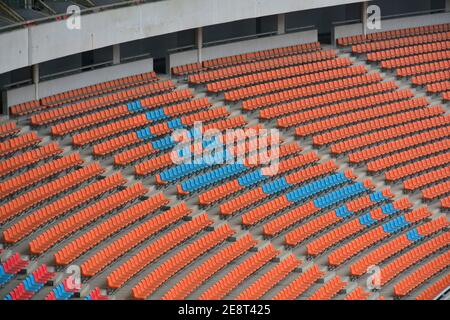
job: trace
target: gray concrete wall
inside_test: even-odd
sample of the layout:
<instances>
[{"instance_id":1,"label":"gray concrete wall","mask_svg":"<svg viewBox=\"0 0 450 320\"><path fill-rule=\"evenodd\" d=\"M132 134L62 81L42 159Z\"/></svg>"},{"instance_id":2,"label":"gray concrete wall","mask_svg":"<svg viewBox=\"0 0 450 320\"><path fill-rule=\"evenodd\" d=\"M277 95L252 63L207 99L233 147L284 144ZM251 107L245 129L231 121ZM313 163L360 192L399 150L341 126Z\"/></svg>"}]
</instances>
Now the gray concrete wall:
<instances>
[{"instance_id":1,"label":"gray concrete wall","mask_svg":"<svg viewBox=\"0 0 450 320\"><path fill-rule=\"evenodd\" d=\"M367 33L371 33L405 28L423 26L437 24L450 23L450 13L440 13L436 14L431 14L408 17L388 19L381 19L381 30L367 30ZM342 25L334 27L334 40L343 37L357 35L362 34L363 29L362 23L357 23L355 24Z\"/></svg>"},{"instance_id":2,"label":"gray concrete wall","mask_svg":"<svg viewBox=\"0 0 450 320\"><path fill-rule=\"evenodd\" d=\"M361 2L361 0L256 0L192 0L188 1L172 0L162 1L95 13L81 16L81 30L71 30L66 27L66 21L56 21L30 27L19 32L12 32L0 34L0 58L0 73L85 51L92 50L116 44L194 28L239 20L336 5ZM17 53L24 56L18 61L12 61L17 59Z\"/></svg>"},{"instance_id":3,"label":"gray concrete wall","mask_svg":"<svg viewBox=\"0 0 450 320\"><path fill-rule=\"evenodd\" d=\"M0 34L0 74L8 71L17 69L29 65L28 29L21 29L19 30L15 30L4 34Z\"/></svg>"},{"instance_id":4,"label":"gray concrete wall","mask_svg":"<svg viewBox=\"0 0 450 320\"><path fill-rule=\"evenodd\" d=\"M147 72L153 70L153 59L147 59L103 68L72 75L65 77L39 83L39 98L79 88L98 83ZM7 98L7 105L9 106L35 99L35 85L30 85L14 89L8 90L6 94Z\"/></svg>"},{"instance_id":5,"label":"gray concrete wall","mask_svg":"<svg viewBox=\"0 0 450 320\"><path fill-rule=\"evenodd\" d=\"M205 60L221 57L245 53L256 51L288 46L298 44L313 42L318 40L317 30L311 30L307 31L278 35L256 39L246 40L208 47L202 49L202 59ZM181 65L197 62L198 54L197 50L190 50L171 54L168 59L170 68Z\"/></svg>"}]
</instances>

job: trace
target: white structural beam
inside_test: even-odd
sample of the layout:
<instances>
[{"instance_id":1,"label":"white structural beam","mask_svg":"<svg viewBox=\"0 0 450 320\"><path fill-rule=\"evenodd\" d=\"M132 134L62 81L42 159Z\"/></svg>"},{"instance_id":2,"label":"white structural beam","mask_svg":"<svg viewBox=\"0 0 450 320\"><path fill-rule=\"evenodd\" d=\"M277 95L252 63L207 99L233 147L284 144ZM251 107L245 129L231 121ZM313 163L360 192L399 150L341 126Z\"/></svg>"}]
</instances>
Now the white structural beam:
<instances>
[{"instance_id":1,"label":"white structural beam","mask_svg":"<svg viewBox=\"0 0 450 320\"><path fill-rule=\"evenodd\" d=\"M0 73L85 51L97 49L117 44L184 30L240 20L337 5L361 2L361 0L228 0L192 0L188 1L172 0L166 0L94 13L81 16L80 28L68 28L65 20L49 22L23 29L0 34Z\"/></svg>"}]
</instances>

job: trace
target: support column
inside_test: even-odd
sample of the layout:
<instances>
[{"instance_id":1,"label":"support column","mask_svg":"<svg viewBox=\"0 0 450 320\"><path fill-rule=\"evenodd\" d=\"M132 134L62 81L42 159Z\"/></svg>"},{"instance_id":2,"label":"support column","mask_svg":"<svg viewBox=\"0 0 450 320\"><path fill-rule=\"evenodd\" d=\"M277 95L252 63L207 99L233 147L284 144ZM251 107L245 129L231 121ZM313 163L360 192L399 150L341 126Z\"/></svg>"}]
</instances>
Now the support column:
<instances>
[{"instance_id":1,"label":"support column","mask_svg":"<svg viewBox=\"0 0 450 320\"><path fill-rule=\"evenodd\" d=\"M120 64L121 60L120 44L115 44L117 45L113 45L113 64L115 65Z\"/></svg>"},{"instance_id":2,"label":"support column","mask_svg":"<svg viewBox=\"0 0 450 320\"><path fill-rule=\"evenodd\" d=\"M197 51L198 57L197 55L197 60L200 64L202 61L202 56L203 38L203 29L204 28L200 27L196 29L196 39Z\"/></svg>"},{"instance_id":3,"label":"support column","mask_svg":"<svg viewBox=\"0 0 450 320\"><path fill-rule=\"evenodd\" d=\"M39 64L36 64L32 66L32 80L35 87L35 100L38 100L39 98Z\"/></svg>"},{"instance_id":4,"label":"support column","mask_svg":"<svg viewBox=\"0 0 450 320\"><path fill-rule=\"evenodd\" d=\"M9 110L7 100L7 91L5 90L1 91L0 92L0 96L2 109L2 113L3 115L7 115L9 114Z\"/></svg>"},{"instance_id":5,"label":"support column","mask_svg":"<svg viewBox=\"0 0 450 320\"><path fill-rule=\"evenodd\" d=\"M277 17L277 33L280 34L284 34L286 32L285 15L286 14L278 14Z\"/></svg>"},{"instance_id":6,"label":"support column","mask_svg":"<svg viewBox=\"0 0 450 320\"><path fill-rule=\"evenodd\" d=\"M368 2L367 1L362 3L361 22L362 20L362 34L365 35L367 34L367 21L368 15L367 10L368 6Z\"/></svg>"},{"instance_id":7,"label":"support column","mask_svg":"<svg viewBox=\"0 0 450 320\"><path fill-rule=\"evenodd\" d=\"M27 9L31 9L33 4L32 5L32 0L24 0L24 7Z\"/></svg>"}]
</instances>

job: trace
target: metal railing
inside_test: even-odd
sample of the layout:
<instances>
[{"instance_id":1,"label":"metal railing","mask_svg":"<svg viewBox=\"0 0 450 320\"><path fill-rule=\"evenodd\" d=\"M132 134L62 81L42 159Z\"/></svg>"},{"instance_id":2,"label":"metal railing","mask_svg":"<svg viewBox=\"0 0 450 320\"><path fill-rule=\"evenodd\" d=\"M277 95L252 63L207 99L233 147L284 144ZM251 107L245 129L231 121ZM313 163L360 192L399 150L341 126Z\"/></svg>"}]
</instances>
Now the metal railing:
<instances>
[{"instance_id":1,"label":"metal railing","mask_svg":"<svg viewBox=\"0 0 450 320\"><path fill-rule=\"evenodd\" d=\"M67 19L70 16L66 13L61 14L51 15L50 16L41 18L33 19L21 22L14 23L6 26L0 27L0 33L17 29L22 28L26 28L30 26L37 25L50 22ZM134 5L138 5L146 3L165 1L166 0L123 0L123 1L111 4L81 9L80 14L83 15L94 13L97 13L102 11L116 9Z\"/></svg>"},{"instance_id":2,"label":"metal railing","mask_svg":"<svg viewBox=\"0 0 450 320\"><path fill-rule=\"evenodd\" d=\"M410 12L399 14L388 15L384 16L382 14L381 19L384 20L394 19L396 18L411 17L423 15L428 14L444 13L447 11L444 9L435 9L433 10L427 10ZM332 25L337 26L349 24L361 23L363 21L360 19L351 19L353 20L348 20L332 22Z\"/></svg>"},{"instance_id":3,"label":"metal railing","mask_svg":"<svg viewBox=\"0 0 450 320\"><path fill-rule=\"evenodd\" d=\"M237 42L242 41L256 39L273 36L278 35L277 31L272 31L270 32L260 33L237 37L228 38L214 41L204 42L202 47L205 48L220 45ZM175 53L192 50L197 49L196 45L187 45L182 47L172 48L167 51L170 53ZM285 29L285 33L292 33L311 30L315 28L315 25L311 25L307 26Z\"/></svg>"},{"instance_id":4,"label":"metal railing","mask_svg":"<svg viewBox=\"0 0 450 320\"><path fill-rule=\"evenodd\" d=\"M39 79L43 81L54 79L66 76L83 72L88 71L94 70L113 65L113 61L111 60L99 63L83 66L78 67L57 72L40 76Z\"/></svg>"}]
</instances>

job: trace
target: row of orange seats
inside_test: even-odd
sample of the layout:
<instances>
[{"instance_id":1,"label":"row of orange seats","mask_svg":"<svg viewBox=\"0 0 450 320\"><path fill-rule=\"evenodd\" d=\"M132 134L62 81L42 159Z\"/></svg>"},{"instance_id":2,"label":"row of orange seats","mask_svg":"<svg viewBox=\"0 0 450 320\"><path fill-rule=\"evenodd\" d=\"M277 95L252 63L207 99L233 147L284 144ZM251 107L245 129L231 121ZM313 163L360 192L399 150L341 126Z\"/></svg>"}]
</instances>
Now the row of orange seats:
<instances>
[{"instance_id":1,"label":"row of orange seats","mask_svg":"<svg viewBox=\"0 0 450 320\"><path fill-rule=\"evenodd\" d=\"M241 63L247 61L255 61L267 59L274 57L291 55L306 52L315 51L320 49L320 42L312 42L310 43L298 44L290 46L278 48L269 49L236 55L207 60L202 63L207 68L214 68Z\"/></svg>"},{"instance_id":2,"label":"row of orange seats","mask_svg":"<svg viewBox=\"0 0 450 320\"><path fill-rule=\"evenodd\" d=\"M71 188L104 172L104 168L101 167L99 163L93 163L89 165L68 174L41 185L7 202L0 206L0 222L3 222L21 213L39 203Z\"/></svg>"},{"instance_id":3,"label":"row of orange seats","mask_svg":"<svg viewBox=\"0 0 450 320\"><path fill-rule=\"evenodd\" d=\"M11 106L9 110L10 110L11 115L18 115L16 116L25 115L34 112L35 110L37 111L41 110L45 108L45 106L42 106L38 100L31 100L33 101L28 101L17 105Z\"/></svg>"},{"instance_id":4,"label":"row of orange seats","mask_svg":"<svg viewBox=\"0 0 450 320\"><path fill-rule=\"evenodd\" d=\"M403 77L415 76L418 75L423 74L427 74L429 75L435 72L438 72L446 70L449 68L449 61L447 60L443 60L445 61L441 61L424 64L415 65L415 66L404 67L396 69L397 75ZM432 80L427 80L430 81Z\"/></svg>"},{"instance_id":5,"label":"row of orange seats","mask_svg":"<svg viewBox=\"0 0 450 320\"><path fill-rule=\"evenodd\" d=\"M272 92L284 90L298 87L319 82L329 81L333 80L361 75L367 72L367 70L363 65L345 68L341 68L337 62L336 64L336 69L297 76L265 83L255 85L231 91L225 92L224 97L226 101L237 101L250 98L256 96L267 94ZM327 60L331 62L340 61L337 59L335 60Z\"/></svg>"},{"instance_id":6,"label":"row of orange seats","mask_svg":"<svg viewBox=\"0 0 450 320\"><path fill-rule=\"evenodd\" d=\"M377 134L381 129L388 128L382 131L395 136L403 129L402 134L406 134L416 131L419 126L417 126L410 132L411 121L426 121L420 119L427 119L438 116L443 115L445 111L442 106L434 106L427 108L422 108L386 116L386 117L379 118L340 128L313 136L313 143L316 145L324 145L334 143L331 147L332 152L340 154L340 153L344 153L360 147L368 145L378 141L379 136ZM352 137L357 136L361 139L358 140L359 145L348 145L341 140L352 138ZM397 125L396 129L389 131L394 125ZM365 133L370 133L366 135L362 135ZM389 139L387 136L385 139Z\"/></svg>"},{"instance_id":7,"label":"row of orange seats","mask_svg":"<svg viewBox=\"0 0 450 320\"><path fill-rule=\"evenodd\" d=\"M185 75L202 71L209 69L213 69L228 66L268 59L275 57L290 55L306 52L315 51L320 49L320 43L316 42L309 43L290 46L259 51L224 57L204 61L201 63L194 63L173 67L171 72L175 75Z\"/></svg>"},{"instance_id":8,"label":"row of orange seats","mask_svg":"<svg viewBox=\"0 0 450 320\"><path fill-rule=\"evenodd\" d=\"M427 200L432 200L440 197L449 193L450 189L450 181L445 181L438 184L432 186L423 190L422 193L423 198Z\"/></svg>"},{"instance_id":9,"label":"row of orange seats","mask_svg":"<svg viewBox=\"0 0 450 320\"><path fill-rule=\"evenodd\" d=\"M139 163L135 165L134 172L136 176L145 176L150 174L155 173L162 169L166 168L174 164L173 160L173 156L172 150L168 152L163 154L144 161Z\"/></svg>"},{"instance_id":10,"label":"row of orange seats","mask_svg":"<svg viewBox=\"0 0 450 320\"><path fill-rule=\"evenodd\" d=\"M11 173L23 168L31 165L38 162L52 157L63 152L63 149L55 141L46 145L32 149L33 150L26 151L13 156L11 156L0 162L0 177L3 177Z\"/></svg>"},{"instance_id":11,"label":"row of orange seats","mask_svg":"<svg viewBox=\"0 0 450 320\"><path fill-rule=\"evenodd\" d=\"M148 95L171 91L175 86L171 80L169 80L147 84L143 86L133 88L85 100L64 106L52 108L43 112L35 114L30 118L31 124L36 125L43 125L68 118L74 116L93 111L97 109L103 108L134 100Z\"/></svg>"},{"instance_id":12,"label":"row of orange seats","mask_svg":"<svg viewBox=\"0 0 450 320\"><path fill-rule=\"evenodd\" d=\"M450 70L445 70L443 71L433 72L429 72L425 74L417 76L415 76L411 78L411 82L416 85L426 85L432 83L444 81L448 80L450 77ZM447 66L443 65L444 69L445 68ZM447 65L448 67L448 62Z\"/></svg>"},{"instance_id":13,"label":"row of orange seats","mask_svg":"<svg viewBox=\"0 0 450 320\"><path fill-rule=\"evenodd\" d=\"M404 57L389 60L385 60L380 63L380 67L390 69L409 66L414 65L422 64L427 62L431 62L443 60L448 60L450 57L450 51L446 50L447 51L441 51Z\"/></svg>"},{"instance_id":14,"label":"row of orange seats","mask_svg":"<svg viewBox=\"0 0 450 320\"><path fill-rule=\"evenodd\" d=\"M23 134L6 140L0 143L0 157L4 157L11 154L39 143L43 140L39 137L36 132L32 131L33 132L28 132Z\"/></svg>"},{"instance_id":15,"label":"row of orange seats","mask_svg":"<svg viewBox=\"0 0 450 320\"><path fill-rule=\"evenodd\" d=\"M382 78L378 72L366 74L367 75L358 76L317 84L307 86L271 94L264 96L246 100L242 102L242 108L245 110L253 110L262 108L277 104L307 97L335 91L342 89L349 89L353 87L359 87L365 85L381 82Z\"/></svg>"},{"instance_id":16,"label":"row of orange seats","mask_svg":"<svg viewBox=\"0 0 450 320\"><path fill-rule=\"evenodd\" d=\"M328 256L328 264L331 266L339 266L348 260L379 242L389 237L393 233L398 232L397 228L390 230L388 229L389 221L386 224L379 226L364 233L332 251ZM399 219L404 219L409 223L418 223L430 217L431 213L425 206L418 209L407 213ZM426 236L435 231L448 225L448 221L443 217L440 218L424 224L422 228L420 228L421 235Z\"/></svg>"},{"instance_id":17,"label":"row of orange seats","mask_svg":"<svg viewBox=\"0 0 450 320\"><path fill-rule=\"evenodd\" d=\"M403 187L405 190L412 191L437 182L438 181L448 179L450 176L450 166L445 166L445 167L423 173L406 180L403 183Z\"/></svg>"},{"instance_id":18,"label":"row of orange seats","mask_svg":"<svg viewBox=\"0 0 450 320\"><path fill-rule=\"evenodd\" d=\"M54 254L55 261L57 265L67 265L86 252L118 231L123 229L137 221L154 213L163 206L168 204L169 201L163 194L159 193L144 200L139 202L116 214L111 216L71 241ZM140 225L143 229L148 222L144 222ZM30 251L33 252L35 248L30 244ZM152 219L160 219L164 217L156 216ZM169 210L165 215L171 214L173 212Z\"/></svg>"},{"instance_id":19,"label":"row of orange seats","mask_svg":"<svg viewBox=\"0 0 450 320\"><path fill-rule=\"evenodd\" d=\"M49 96L41 99L41 104L47 106L55 106L67 103L71 103L75 101L98 95L131 87L155 81L158 79L154 71L144 73L125 77L104 82L99 83L89 86Z\"/></svg>"},{"instance_id":20,"label":"row of orange seats","mask_svg":"<svg viewBox=\"0 0 450 320\"><path fill-rule=\"evenodd\" d=\"M444 41L440 42L437 42L410 46L392 49L388 50L371 52L367 54L367 60L372 61L380 61L397 58L411 56L433 52L441 51L450 49L450 41Z\"/></svg>"},{"instance_id":21,"label":"row of orange seats","mask_svg":"<svg viewBox=\"0 0 450 320\"><path fill-rule=\"evenodd\" d=\"M5 122L7 123L0 124L0 138L3 138L8 137L14 135L19 132L20 132L20 129L17 127L15 122Z\"/></svg>"},{"instance_id":22,"label":"row of orange seats","mask_svg":"<svg viewBox=\"0 0 450 320\"><path fill-rule=\"evenodd\" d=\"M56 218L101 195L112 190L117 187L126 183L126 179L124 179L120 173L116 173L116 174L90 184L51 203L33 212L15 223L6 229L3 233L5 241L9 243L16 243L44 224ZM66 186L61 186L61 191L65 190Z\"/></svg>"},{"instance_id":23,"label":"row of orange seats","mask_svg":"<svg viewBox=\"0 0 450 320\"><path fill-rule=\"evenodd\" d=\"M450 116L445 116L434 117L427 119L415 121L382 130L372 132L365 135L360 135L354 138L336 143L331 146L331 151L336 154L340 154L349 152L391 139L408 135L429 129L431 129L449 124ZM443 108L433 108L425 109L421 111L424 117L427 113L430 117L434 113L442 113ZM351 134L356 131L361 132L366 132L364 124L355 126L356 130L349 132ZM405 123L409 118L403 118ZM376 129L376 125L372 130Z\"/></svg>"},{"instance_id":24,"label":"row of orange seats","mask_svg":"<svg viewBox=\"0 0 450 320\"><path fill-rule=\"evenodd\" d=\"M369 298L370 294L371 293L366 292L361 286L357 286L354 290L347 294L344 300L366 300Z\"/></svg>"},{"instance_id":25,"label":"row of orange seats","mask_svg":"<svg viewBox=\"0 0 450 320\"><path fill-rule=\"evenodd\" d=\"M334 129L355 123L356 122L368 121L375 118L384 117L400 112L427 106L429 103L425 96L420 98L417 98L408 100L404 100L390 104L370 108L366 108L359 111L353 111L334 117L330 117L331 114L322 113L328 110L328 108L318 109L320 110L314 110L314 116L320 118L325 118L324 120L316 121L295 128L296 135L301 136L307 136L330 130L330 127ZM300 121L296 124L300 124L304 121Z\"/></svg>"},{"instance_id":26,"label":"row of orange seats","mask_svg":"<svg viewBox=\"0 0 450 320\"><path fill-rule=\"evenodd\" d=\"M206 86L207 91L212 92L221 92L236 89L247 86L291 77L304 74L307 74L329 70L335 68L336 63L342 67L351 65L351 60L347 58L338 58L331 60L326 60L298 65L287 67L279 68L272 70L254 73L209 83Z\"/></svg>"},{"instance_id":27,"label":"row of orange seats","mask_svg":"<svg viewBox=\"0 0 450 320\"><path fill-rule=\"evenodd\" d=\"M407 28L395 30L383 31L371 33L364 35L357 35L345 37L337 39L337 43L340 45L345 46L368 42L383 40L393 39L398 38L415 35L420 35L441 32L450 31L450 24L440 24L436 25L424 26Z\"/></svg>"},{"instance_id":28,"label":"row of orange seats","mask_svg":"<svg viewBox=\"0 0 450 320\"><path fill-rule=\"evenodd\" d=\"M350 265L349 269L352 276L361 276L367 272L368 267L375 265L379 265L390 257L408 248L422 237L410 238L407 232L401 235L382 244L378 247L372 250L365 255L360 257ZM419 235L423 237L429 237L449 227L449 223L445 216L439 218L427 223L418 226L416 229Z\"/></svg>"},{"instance_id":29,"label":"row of orange seats","mask_svg":"<svg viewBox=\"0 0 450 320\"><path fill-rule=\"evenodd\" d=\"M223 277L211 286L199 296L198 300L218 300L222 299L247 278L265 265L279 254L279 251L271 244L269 244L264 247L237 265Z\"/></svg>"},{"instance_id":30,"label":"row of orange seats","mask_svg":"<svg viewBox=\"0 0 450 320\"><path fill-rule=\"evenodd\" d=\"M449 209L450 207L450 196L448 196L442 199L441 200L441 206L446 209Z\"/></svg>"},{"instance_id":31,"label":"row of orange seats","mask_svg":"<svg viewBox=\"0 0 450 320\"><path fill-rule=\"evenodd\" d=\"M403 89L405 90L383 92L378 94L374 94L369 96L364 96L353 100L345 101L334 104L323 106L308 106L313 108L303 111L299 111L290 115L277 119L277 126L284 128L311 121L353 111L364 110L372 107L376 107L380 105L389 103L400 102L406 99L412 98L414 95L410 89ZM268 114L269 109L265 109L260 112L260 118L265 119L269 119L273 116L277 117L277 114Z\"/></svg>"},{"instance_id":32,"label":"row of orange seats","mask_svg":"<svg viewBox=\"0 0 450 320\"><path fill-rule=\"evenodd\" d=\"M450 283L450 273L446 274L440 279L432 284L428 287L422 292L418 295L416 296L416 300L432 300L438 297L439 294L443 293L445 289L447 289Z\"/></svg>"},{"instance_id":33,"label":"row of orange seats","mask_svg":"<svg viewBox=\"0 0 450 320\"><path fill-rule=\"evenodd\" d=\"M301 262L295 255L291 254L275 265L275 266L265 273L249 286L240 293L235 299L238 300L256 300L261 298L267 292L294 271L300 266Z\"/></svg>"},{"instance_id":34,"label":"row of orange seats","mask_svg":"<svg viewBox=\"0 0 450 320\"><path fill-rule=\"evenodd\" d=\"M450 81L442 81L444 82L440 82L427 85L426 88L427 92L432 93L438 93L450 91Z\"/></svg>"},{"instance_id":35,"label":"row of orange seats","mask_svg":"<svg viewBox=\"0 0 450 320\"><path fill-rule=\"evenodd\" d=\"M35 254L41 254L49 249L64 238L69 236L87 225L126 204L133 201L139 197L144 195L148 190L140 182L110 195L98 201L91 205L86 207L72 215L60 221L40 234L29 243L30 251Z\"/></svg>"},{"instance_id":36,"label":"row of orange seats","mask_svg":"<svg viewBox=\"0 0 450 320\"><path fill-rule=\"evenodd\" d=\"M88 257L81 265L81 271L83 276L90 277L94 276L114 261L157 233L167 227L175 223L193 212L188 208L184 202L180 203L166 211L140 224L106 246ZM199 226L203 226L205 217L201 217L196 219L194 218L190 224L183 224L171 231L165 239L171 236L174 240L176 236L183 235L188 231L192 231L191 229ZM73 249L72 247L62 248L62 252L66 251L70 254ZM66 264L62 260L61 264Z\"/></svg>"},{"instance_id":37,"label":"row of orange seats","mask_svg":"<svg viewBox=\"0 0 450 320\"><path fill-rule=\"evenodd\" d=\"M330 300L335 296L342 290L347 286L347 282L342 280L340 276L338 275L331 279L322 286L309 297L308 300Z\"/></svg>"},{"instance_id":38,"label":"row of orange seats","mask_svg":"<svg viewBox=\"0 0 450 320\"><path fill-rule=\"evenodd\" d=\"M385 172L385 176L386 180L391 181L396 181L404 178L418 173L424 171L441 166L446 165L450 162L450 154L448 151L447 153L441 154L415 162L404 165L390 170Z\"/></svg>"},{"instance_id":39,"label":"row of orange seats","mask_svg":"<svg viewBox=\"0 0 450 320\"><path fill-rule=\"evenodd\" d=\"M317 264L313 264L313 265L303 272L298 276L290 283L278 292L273 298L275 300L295 300L306 291L315 283L325 275L325 272L320 269Z\"/></svg>"},{"instance_id":40,"label":"row of orange seats","mask_svg":"<svg viewBox=\"0 0 450 320\"><path fill-rule=\"evenodd\" d=\"M114 120L114 119L126 116L130 114L129 110L127 105L119 105L121 106L112 107L98 111L93 113L89 113L85 115L70 119L63 122L58 123L51 126L51 134L54 136L63 136L72 132L81 130L94 125L98 125L103 122Z\"/></svg>"},{"instance_id":41,"label":"row of orange seats","mask_svg":"<svg viewBox=\"0 0 450 320\"><path fill-rule=\"evenodd\" d=\"M184 223L155 240L140 250L111 272L107 277L107 284L109 288L117 289L121 287L137 273L144 269L148 265L163 255L167 252L200 232L213 223L208 214L203 213L189 221Z\"/></svg>"},{"instance_id":42,"label":"row of orange seats","mask_svg":"<svg viewBox=\"0 0 450 320\"><path fill-rule=\"evenodd\" d=\"M0 183L0 199L2 199L29 186L33 185L43 180L59 173L70 169L83 163L83 161L78 153L74 153L48 162L10 178Z\"/></svg>"},{"instance_id":43,"label":"row of orange seats","mask_svg":"<svg viewBox=\"0 0 450 320\"><path fill-rule=\"evenodd\" d=\"M132 296L136 299L146 299L158 288L165 282L178 272L205 253L223 243L228 237L232 236L235 232L230 226L229 224L223 224L212 231L197 239L193 242L187 245L162 263L143 278L132 289Z\"/></svg>"},{"instance_id":44,"label":"row of orange seats","mask_svg":"<svg viewBox=\"0 0 450 320\"><path fill-rule=\"evenodd\" d=\"M321 106L361 97L373 95L384 92L392 91L399 86L393 81L389 82L380 82L364 86L340 90L329 93L317 95L304 99L296 100L286 103L277 105L260 111L259 117L265 119L271 119L286 114ZM243 106L243 110L254 110L260 108L259 106ZM262 105L267 106L273 103L272 101L267 101ZM261 101L266 100L262 96Z\"/></svg>"},{"instance_id":45,"label":"row of orange seats","mask_svg":"<svg viewBox=\"0 0 450 320\"><path fill-rule=\"evenodd\" d=\"M403 138L396 140L391 141L358 151L353 152L349 154L349 161L352 163L359 163L367 161L378 157L384 155L424 143L428 143L441 138L447 133L450 127L446 126L435 129L431 129L417 134L409 135Z\"/></svg>"},{"instance_id":46,"label":"row of orange seats","mask_svg":"<svg viewBox=\"0 0 450 320\"><path fill-rule=\"evenodd\" d=\"M277 83L285 79L286 82L290 78L295 77L302 81L306 79L314 79L312 73L318 73L323 76L331 74L324 72L337 68L345 67L351 65L351 60L348 58L336 58L334 59L326 60L298 65L286 68L280 68L260 73L254 73L240 77L223 80L220 82L209 83L206 88L211 87L216 88L221 83L229 87L238 87L230 92L226 92L225 97L228 100L232 100L231 98L235 95L244 93L249 89L244 88L249 85L254 86L258 85L262 86L271 81ZM226 91L231 89L226 90L220 87L221 90L216 89L216 91ZM252 80L253 84L249 81Z\"/></svg>"},{"instance_id":47,"label":"row of orange seats","mask_svg":"<svg viewBox=\"0 0 450 320\"><path fill-rule=\"evenodd\" d=\"M428 43L450 40L450 32L443 32L441 33L434 33L426 35L415 36L399 38L400 39L385 40L364 44L360 44L352 46L352 52L361 54L366 53L373 51L385 50L394 48Z\"/></svg>"},{"instance_id":48,"label":"row of orange seats","mask_svg":"<svg viewBox=\"0 0 450 320\"><path fill-rule=\"evenodd\" d=\"M258 243L251 234L247 233L242 237L223 248L196 267L178 282L167 292L162 297L163 300L180 300L185 299L195 290L215 274L230 264L234 260L244 254Z\"/></svg>"},{"instance_id":49,"label":"row of orange seats","mask_svg":"<svg viewBox=\"0 0 450 320\"><path fill-rule=\"evenodd\" d=\"M448 92L444 92L443 95L442 94L444 100L449 101L450 101L450 91L446 91Z\"/></svg>"},{"instance_id":50,"label":"row of orange seats","mask_svg":"<svg viewBox=\"0 0 450 320\"><path fill-rule=\"evenodd\" d=\"M206 83L244 75L278 68L314 62L332 59L336 57L336 52L333 50L327 50L325 51L317 51L309 53L300 54L261 61L248 63L215 70L207 71L191 75L187 78L189 82L195 84L206 84Z\"/></svg>"},{"instance_id":51,"label":"row of orange seats","mask_svg":"<svg viewBox=\"0 0 450 320\"><path fill-rule=\"evenodd\" d=\"M411 162L416 159L432 155L433 154L442 152L450 148L450 139L444 139L414 148L409 149L376 159L367 163L367 167L368 171L373 172L379 172L406 162Z\"/></svg>"},{"instance_id":52,"label":"row of orange seats","mask_svg":"<svg viewBox=\"0 0 450 320\"><path fill-rule=\"evenodd\" d=\"M408 295L410 292L435 275L446 268L450 265L450 251L446 251L428 262L417 269L413 272L409 274L394 286L394 295L402 297Z\"/></svg>"},{"instance_id":53,"label":"row of orange seats","mask_svg":"<svg viewBox=\"0 0 450 320\"><path fill-rule=\"evenodd\" d=\"M445 248L450 242L450 232L446 232L431 239L408 251L382 267L380 277L380 285L383 286L384 285L400 274L400 273L421 261L432 254L440 250Z\"/></svg>"},{"instance_id":54,"label":"row of orange seats","mask_svg":"<svg viewBox=\"0 0 450 320\"><path fill-rule=\"evenodd\" d=\"M23 115L31 113L50 107L59 105L65 103L72 102L93 96L125 88L131 85L136 85L157 80L156 75L153 71L137 75L121 78L85 87L65 92L42 98L40 101L35 100L17 105L11 106L10 110L12 115Z\"/></svg>"}]
</instances>

